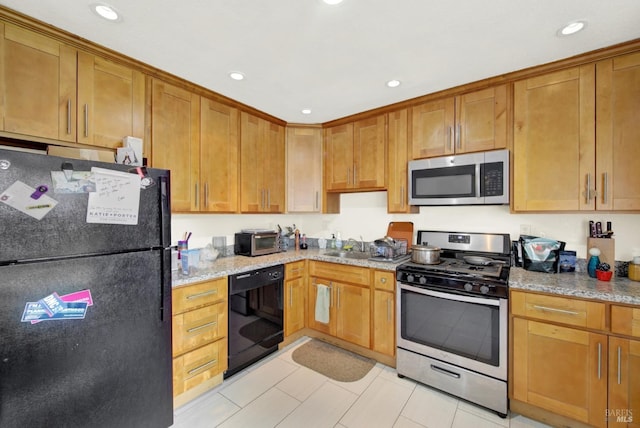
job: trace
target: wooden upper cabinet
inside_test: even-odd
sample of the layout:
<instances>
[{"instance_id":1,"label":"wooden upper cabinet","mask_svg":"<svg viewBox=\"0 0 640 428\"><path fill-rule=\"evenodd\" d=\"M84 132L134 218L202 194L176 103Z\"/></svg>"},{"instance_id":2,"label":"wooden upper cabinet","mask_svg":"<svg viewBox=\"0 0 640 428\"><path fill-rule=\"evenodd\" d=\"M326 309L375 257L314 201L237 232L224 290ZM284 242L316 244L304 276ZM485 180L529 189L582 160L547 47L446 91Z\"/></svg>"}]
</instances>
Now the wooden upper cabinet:
<instances>
[{"instance_id":1,"label":"wooden upper cabinet","mask_svg":"<svg viewBox=\"0 0 640 428\"><path fill-rule=\"evenodd\" d=\"M270 212L275 213L284 212L285 206L285 181L284 176L285 140L283 127L242 111L241 116L241 163L241 185L240 189L241 201L241 212Z\"/></svg>"},{"instance_id":2,"label":"wooden upper cabinet","mask_svg":"<svg viewBox=\"0 0 640 428\"><path fill-rule=\"evenodd\" d=\"M599 62L596 66L596 175L594 179L594 185L597 191L596 208L606 210L640 210L640 125L640 84L640 53L634 53Z\"/></svg>"},{"instance_id":3,"label":"wooden upper cabinet","mask_svg":"<svg viewBox=\"0 0 640 428\"><path fill-rule=\"evenodd\" d=\"M321 202L322 182L322 129L318 126L289 126L286 131L287 175L287 212L321 212L322 206Z\"/></svg>"},{"instance_id":4,"label":"wooden upper cabinet","mask_svg":"<svg viewBox=\"0 0 640 428\"><path fill-rule=\"evenodd\" d=\"M359 189L382 189L386 187L386 161L387 149L386 124L387 114L368 119L359 120L354 123L353 166L353 187Z\"/></svg>"},{"instance_id":5,"label":"wooden upper cabinet","mask_svg":"<svg viewBox=\"0 0 640 428\"><path fill-rule=\"evenodd\" d=\"M429 102L411 108L411 155L413 159L425 158L505 148L507 143L508 86L505 84L457 96Z\"/></svg>"},{"instance_id":6,"label":"wooden upper cabinet","mask_svg":"<svg viewBox=\"0 0 640 428\"><path fill-rule=\"evenodd\" d=\"M96 56L80 51L78 57L78 130L77 141L80 143L111 148L122 147L123 137L128 136L143 138L145 129L145 78L143 73Z\"/></svg>"},{"instance_id":7,"label":"wooden upper cabinet","mask_svg":"<svg viewBox=\"0 0 640 428\"><path fill-rule=\"evenodd\" d=\"M152 88L152 110L151 114L153 147L152 152L152 165L157 168L171 169L171 206L173 212L185 212L198 211L200 206L200 141L200 97L186 90L155 79Z\"/></svg>"},{"instance_id":8,"label":"wooden upper cabinet","mask_svg":"<svg viewBox=\"0 0 640 428\"><path fill-rule=\"evenodd\" d=\"M387 137L387 142L388 146L387 153L387 173L388 177L387 190L387 211L390 213L414 213L419 212L419 207L408 205L408 167L409 153L408 130L408 109L402 109L388 114Z\"/></svg>"},{"instance_id":9,"label":"wooden upper cabinet","mask_svg":"<svg viewBox=\"0 0 640 428\"><path fill-rule=\"evenodd\" d=\"M3 99L0 103L0 111L2 115L2 131L30 136L74 142L76 138L76 78L77 56L76 50L57 41L10 24L0 23L0 95Z\"/></svg>"},{"instance_id":10,"label":"wooden upper cabinet","mask_svg":"<svg viewBox=\"0 0 640 428\"><path fill-rule=\"evenodd\" d=\"M324 129L325 160L324 164L325 178L325 186L326 190L346 190L353 187L353 123L350 123L342 125Z\"/></svg>"},{"instance_id":11,"label":"wooden upper cabinet","mask_svg":"<svg viewBox=\"0 0 640 428\"><path fill-rule=\"evenodd\" d=\"M595 209L595 128L594 123L595 101L595 66L585 65L539 76L516 82L514 88L514 174L513 211L560 211L591 210Z\"/></svg>"},{"instance_id":12,"label":"wooden upper cabinet","mask_svg":"<svg viewBox=\"0 0 640 428\"><path fill-rule=\"evenodd\" d=\"M238 180L239 174L239 113L236 109L206 98L201 98L200 119L200 181L201 199L200 211L209 212L237 212L239 196Z\"/></svg>"}]
</instances>

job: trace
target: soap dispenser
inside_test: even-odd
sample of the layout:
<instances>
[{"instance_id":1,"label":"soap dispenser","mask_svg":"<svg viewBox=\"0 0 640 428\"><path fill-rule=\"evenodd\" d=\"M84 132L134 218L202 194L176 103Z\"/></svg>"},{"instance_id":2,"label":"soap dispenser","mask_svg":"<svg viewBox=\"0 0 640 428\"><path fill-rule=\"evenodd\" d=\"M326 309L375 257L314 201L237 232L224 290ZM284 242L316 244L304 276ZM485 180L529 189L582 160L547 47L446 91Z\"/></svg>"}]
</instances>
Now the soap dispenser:
<instances>
[{"instance_id":1,"label":"soap dispenser","mask_svg":"<svg viewBox=\"0 0 640 428\"><path fill-rule=\"evenodd\" d=\"M341 248L342 250L343 243L341 239L340 231L336 233L335 243L336 249L340 250Z\"/></svg>"}]
</instances>

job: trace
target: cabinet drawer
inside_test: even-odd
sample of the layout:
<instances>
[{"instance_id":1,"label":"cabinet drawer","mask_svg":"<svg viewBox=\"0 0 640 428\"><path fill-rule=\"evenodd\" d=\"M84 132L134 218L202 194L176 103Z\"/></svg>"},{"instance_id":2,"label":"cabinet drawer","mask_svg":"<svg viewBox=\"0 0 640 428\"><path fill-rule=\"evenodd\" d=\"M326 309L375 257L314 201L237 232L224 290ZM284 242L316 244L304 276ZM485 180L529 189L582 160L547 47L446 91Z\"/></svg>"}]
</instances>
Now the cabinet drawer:
<instances>
[{"instance_id":1,"label":"cabinet drawer","mask_svg":"<svg viewBox=\"0 0 640 428\"><path fill-rule=\"evenodd\" d=\"M612 332L629 336L640 337L640 308L636 308L612 305L611 310L611 328Z\"/></svg>"},{"instance_id":2,"label":"cabinet drawer","mask_svg":"<svg viewBox=\"0 0 640 428\"><path fill-rule=\"evenodd\" d=\"M535 294L512 291L510 301L512 314L519 316L546 321L550 321L570 325L601 330L605 330L605 303L592 302L564 297Z\"/></svg>"},{"instance_id":3,"label":"cabinet drawer","mask_svg":"<svg viewBox=\"0 0 640 428\"><path fill-rule=\"evenodd\" d=\"M368 268L345 265L336 263L320 262L314 262L316 261L310 263L310 275L338 281L369 286L370 284L370 272Z\"/></svg>"},{"instance_id":4,"label":"cabinet drawer","mask_svg":"<svg viewBox=\"0 0 640 428\"><path fill-rule=\"evenodd\" d=\"M227 278L223 277L215 280L200 283L184 287L174 289L172 293L172 305L173 303L172 314L177 314L222 300L226 299L227 295Z\"/></svg>"},{"instance_id":5,"label":"cabinet drawer","mask_svg":"<svg viewBox=\"0 0 640 428\"><path fill-rule=\"evenodd\" d=\"M227 306L226 301L221 302L198 309L173 316L173 355L176 356L218 339L226 335L227 331Z\"/></svg>"},{"instance_id":6,"label":"cabinet drawer","mask_svg":"<svg viewBox=\"0 0 640 428\"><path fill-rule=\"evenodd\" d=\"M305 272L305 262L304 260L295 262L285 264L285 280L297 278L303 276Z\"/></svg>"},{"instance_id":7,"label":"cabinet drawer","mask_svg":"<svg viewBox=\"0 0 640 428\"><path fill-rule=\"evenodd\" d=\"M174 397L223 372L227 367L227 338L209 344L176 358L173 361L173 371Z\"/></svg>"},{"instance_id":8,"label":"cabinet drawer","mask_svg":"<svg viewBox=\"0 0 640 428\"><path fill-rule=\"evenodd\" d=\"M375 289L390 291L395 291L395 272L389 271L390 272L384 271L380 271L376 270L374 273L374 285Z\"/></svg>"}]
</instances>

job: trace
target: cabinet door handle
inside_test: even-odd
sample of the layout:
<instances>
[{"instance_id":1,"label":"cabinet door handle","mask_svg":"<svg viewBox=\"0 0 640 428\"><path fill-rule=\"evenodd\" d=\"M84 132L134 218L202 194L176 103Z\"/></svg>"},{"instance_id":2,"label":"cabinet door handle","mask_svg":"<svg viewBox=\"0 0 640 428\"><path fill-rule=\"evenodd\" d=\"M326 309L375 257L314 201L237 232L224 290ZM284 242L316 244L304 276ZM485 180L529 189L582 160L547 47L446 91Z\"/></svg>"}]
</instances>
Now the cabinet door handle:
<instances>
[{"instance_id":1,"label":"cabinet door handle","mask_svg":"<svg viewBox=\"0 0 640 428\"><path fill-rule=\"evenodd\" d=\"M267 189L267 203L265 208L270 211L270 205L271 207L270 198L270 189Z\"/></svg>"},{"instance_id":2,"label":"cabinet door handle","mask_svg":"<svg viewBox=\"0 0 640 428\"><path fill-rule=\"evenodd\" d=\"M385 279L387 278L384 277L380 278L380 282L383 284L385 284L387 280Z\"/></svg>"},{"instance_id":3,"label":"cabinet door handle","mask_svg":"<svg viewBox=\"0 0 640 428\"><path fill-rule=\"evenodd\" d=\"M217 321L213 321L196 327L191 328L187 330L188 333L192 333L192 332L200 330L208 327L217 325Z\"/></svg>"},{"instance_id":4,"label":"cabinet door handle","mask_svg":"<svg viewBox=\"0 0 640 428\"><path fill-rule=\"evenodd\" d=\"M401 187L401 208L404 209L405 207L405 189L403 184Z\"/></svg>"},{"instance_id":5,"label":"cabinet door handle","mask_svg":"<svg viewBox=\"0 0 640 428\"><path fill-rule=\"evenodd\" d=\"M340 287L336 287L337 298L336 305L337 308L340 308L340 291L341 291Z\"/></svg>"},{"instance_id":6,"label":"cabinet door handle","mask_svg":"<svg viewBox=\"0 0 640 428\"><path fill-rule=\"evenodd\" d=\"M600 343L598 343L598 379L601 379L601 371L602 353L602 344Z\"/></svg>"},{"instance_id":7,"label":"cabinet door handle","mask_svg":"<svg viewBox=\"0 0 640 428\"><path fill-rule=\"evenodd\" d=\"M603 204L607 204L608 198L608 190L609 186L608 173L606 172L604 173L603 174Z\"/></svg>"},{"instance_id":8,"label":"cabinet door handle","mask_svg":"<svg viewBox=\"0 0 640 428\"><path fill-rule=\"evenodd\" d=\"M589 203L591 199L591 176L589 172L586 177L586 182L585 199L585 203Z\"/></svg>"},{"instance_id":9,"label":"cabinet door handle","mask_svg":"<svg viewBox=\"0 0 640 428\"><path fill-rule=\"evenodd\" d=\"M84 107L84 136L87 137L88 137L89 133L89 126L88 119L89 121L88 114L88 104L85 104Z\"/></svg>"},{"instance_id":10,"label":"cabinet door handle","mask_svg":"<svg viewBox=\"0 0 640 428\"><path fill-rule=\"evenodd\" d=\"M351 183L351 169L349 168L347 168L347 185L350 185Z\"/></svg>"},{"instance_id":11,"label":"cabinet door handle","mask_svg":"<svg viewBox=\"0 0 640 428\"><path fill-rule=\"evenodd\" d=\"M204 206L205 208L208 207L208 182L205 182L204 187L205 185L204 194L205 197L204 202Z\"/></svg>"},{"instance_id":12,"label":"cabinet door handle","mask_svg":"<svg viewBox=\"0 0 640 428\"><path fill-rule=\"evenodd\" d=\"M461 124L458 124L457 126L456 139L456 150L461 149Z\"/></svg>"},{"instance_id":13,"label":"cabinet door handle","mask_svg":"<svg viewBox=\"0 0 640 428\"><path fill-rule=\"evenodd\" d=\"M67 134L71 134L71 99L68 99L67 106Z\"/></svg>"},{"instance_id":14,"label":"cabinet door handle","mask_svg":"<svg viewBox=\"0 0 640 428\"><path fill-rule=\"evenodd\" d=\"M579 315L579 312L554 308L544 306L534 305L533 308L545 312L554 312L563 314L568 315Z\"/></svg>"},{"instance_id":15,"label":"cabinet door handle","mask_svg":"<svg viewBox=\"0 0 640 428\"><path fill-rule=\"evenodd\" d=\"M619 345L617 348L617 382L620 386L621 382L621 348Z\"/></svg>"},{"instance_id":16,"label":"cabinet door handle","mask_svg":"<svg viewBox=\"0 0 640 428\"><path fill-rule=\"evenodd\" d=\"M391 322L391 299L387 299L387 321L390 322Z\"/></svg>"},{"instance_id":17,"label":"cabinet door handle","mask_svg":"<svg viewBox=\"0 0 640 428\"><path fill-rule=\"evenodd\" d=\"M357 172L356 174L357 168L357 166L358 165L354 164L353 169L353 182L354 186L356 185L357 181Z\"/></svg>"},{"instance_id":18,"label":"cabinet door handle","mask_svg":"<svg viewBox=\"0 0 640 428\"><path fill-rule=\"evenodd\" d=\"M206 367L213 365L217 363L217 359L213 359L189 371L188 372L189 375L191 375L197 372Z\"/></svg>"},{"instance_id":19,"label":"cabinet door handle","mask_svg":"<svg viewBox=\"0 0 640 428\"><path fill-rule=\"evenodd\" d=\"M318 210L319 208L319 191L316 191L315 206L315 210Z\"/></svg>"},{"instance_id":20,"label":"cabinet door handle","mask_svg":"<svg viewBox=\"0 0 640 428\"><path fill-rule=\"evenodd\" d=\"M198 208L199 206L199 195L198 182L196 182L195 185L195 191L194 195L195 203L195 207Z\"/></svg>"},{"instance_id":21,"label":"cabinet door handle","mask_svg":"<svg viewBox=\"0 0 640 428\"><path fill-rule=\"evenodd\" d=\"M217 294L218 292L217 288L213 290L211 290L196 294L187 296L186 298L187 300L191 300L203 297L210 295Z\"/></svg>"},{"instance_id":22,"label":"cabinet door handle","mask_svg":"<svg viewBox=\"0 0 640 428\"><path fill-rule=\"evenodd\" d=\"M453 150L453 131L451 126L449 126L448 129L448 150L451 151Z\"/></svg>"}]
</instances>

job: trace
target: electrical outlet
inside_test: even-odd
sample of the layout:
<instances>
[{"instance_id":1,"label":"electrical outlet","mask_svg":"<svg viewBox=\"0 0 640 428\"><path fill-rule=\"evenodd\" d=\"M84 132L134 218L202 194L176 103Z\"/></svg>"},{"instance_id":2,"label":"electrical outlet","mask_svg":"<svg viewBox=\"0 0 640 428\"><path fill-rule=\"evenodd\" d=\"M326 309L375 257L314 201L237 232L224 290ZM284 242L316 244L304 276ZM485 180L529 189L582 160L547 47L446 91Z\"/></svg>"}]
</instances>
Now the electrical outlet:
<instances>
[{"instance_id":1,"label":"electrical outlet","mask_svg":"<svg viewBox=\"0 0 640 428\"><path fill-rule=\"evenodd\" d=\"M520 227L520 235L531 235L531 225L525 224L521 224Z\"/></svg>"}]
</instances>

